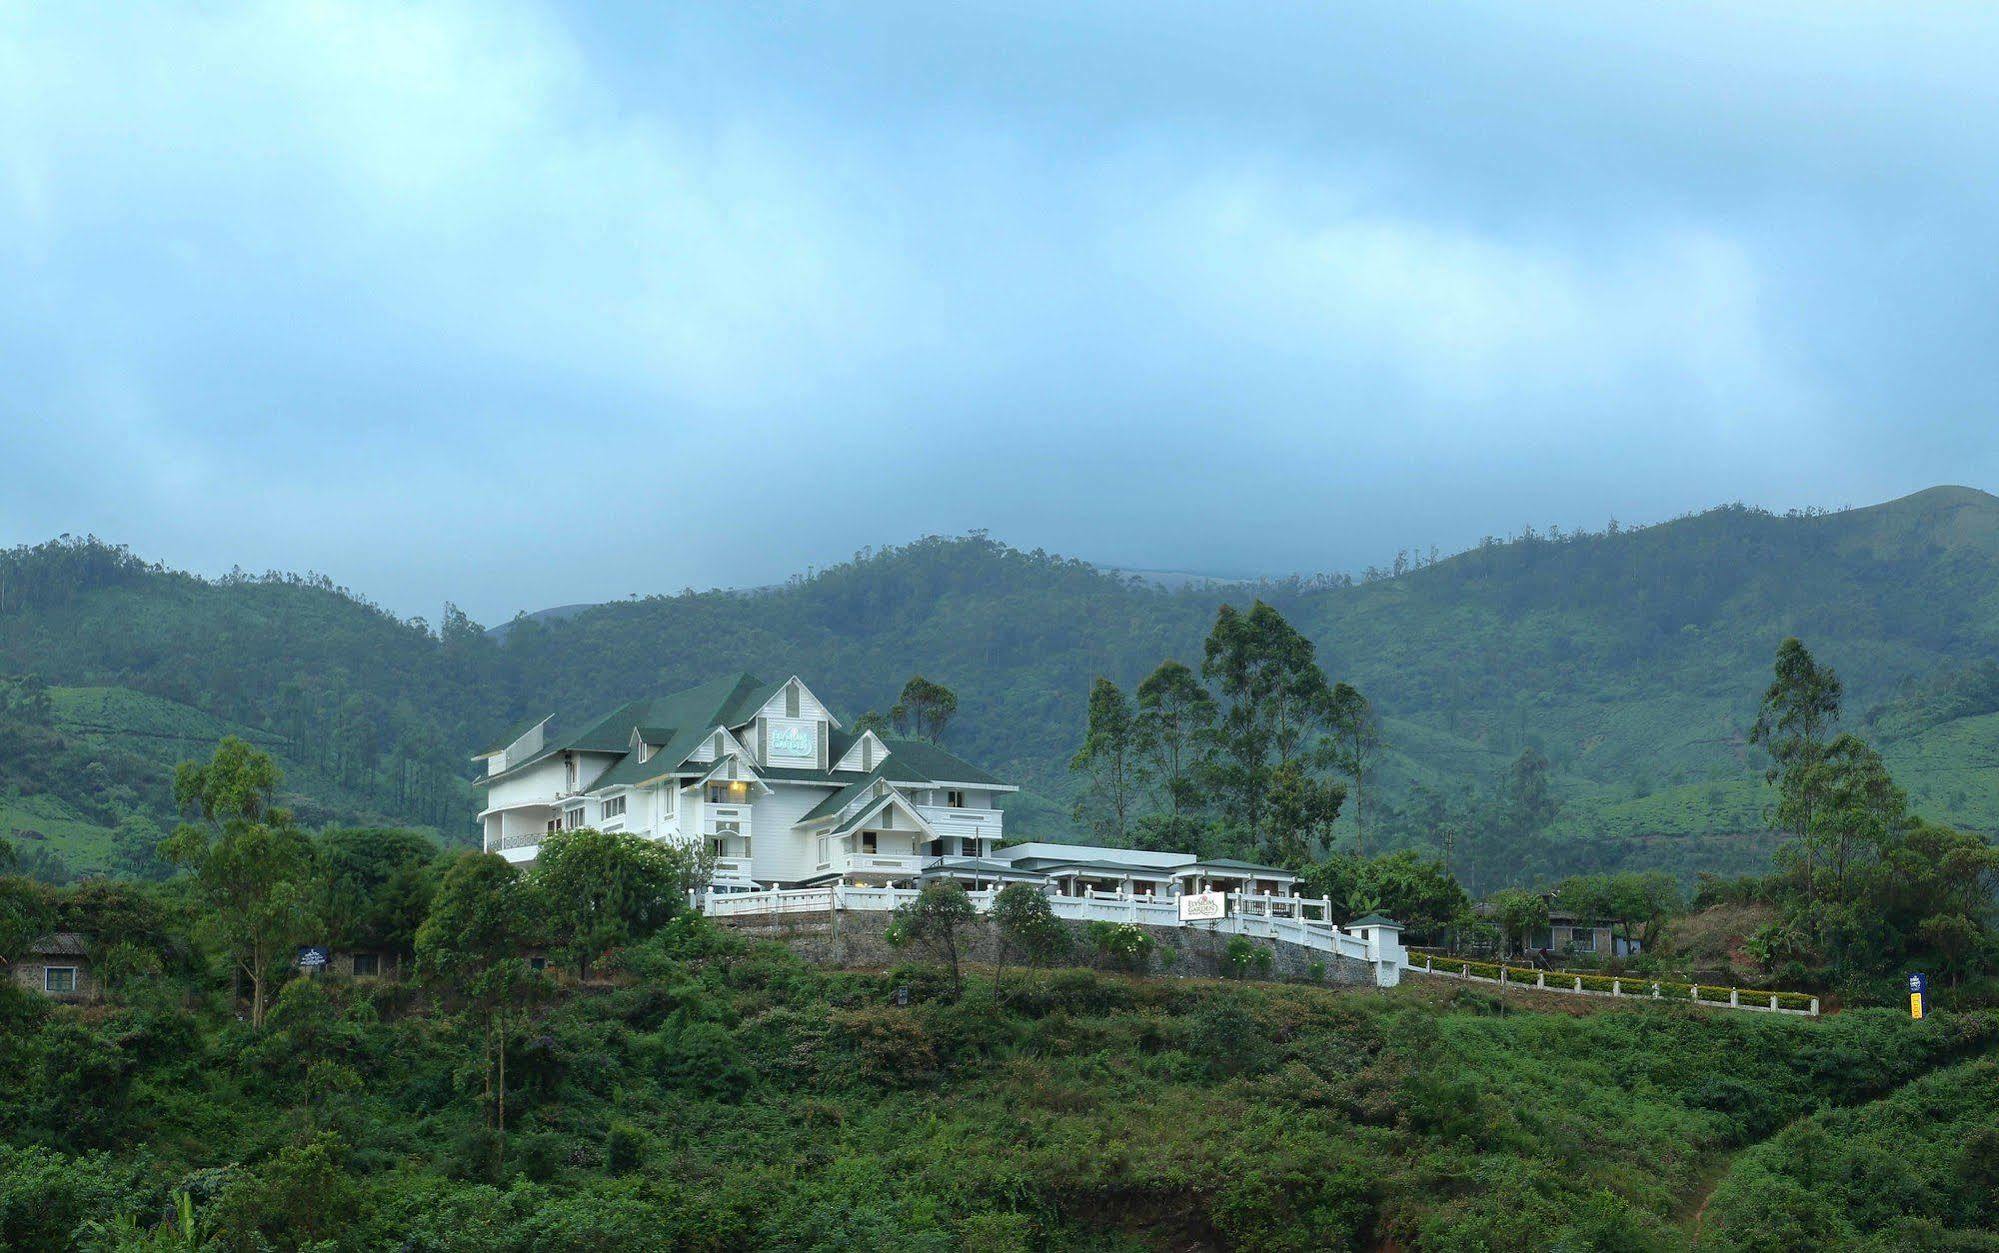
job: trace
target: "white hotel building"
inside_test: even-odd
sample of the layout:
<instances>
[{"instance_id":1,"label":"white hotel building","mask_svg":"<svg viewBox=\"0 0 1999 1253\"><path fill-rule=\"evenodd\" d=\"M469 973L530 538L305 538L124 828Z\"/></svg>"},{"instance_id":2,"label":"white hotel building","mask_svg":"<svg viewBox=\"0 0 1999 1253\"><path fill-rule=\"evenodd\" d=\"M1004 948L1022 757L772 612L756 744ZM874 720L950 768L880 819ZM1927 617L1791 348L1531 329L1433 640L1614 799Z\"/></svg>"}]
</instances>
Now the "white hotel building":
<instances>
[{"instance_id":1,"label":"white hotel building","mask_svg":"<svg viewBox=\"0 0 1999 1253\"><path fill-rule=\"evenodd\" d=\"M484 762L483 847L518 863L532 863L544 838L559 830L589 827L702 846L715 856L715 888L746 889L839 883L906 886L935 877L959 879L974 889L1030 881L1066 897L1164 898L1207 889L1295 898L1295 876L1273 867L1188 854L1040 843L1000 847L1003 825L997 798L1018 789L925 741L849 733L796 676L771 684L740 673L665 697L635 701L565 734L551 733L552 714L520 725L475 758Z\"/></svg>"},{"instance_id":2,"label":"white hotel building","mask_svg":"<svg viewBox=\"0 0 1999 1253\"><path fill-rule=\"evenodd\" d=\"M551 734L552 714L524 723L477 757L485 763L484 848L516 862L532 862L543 838L558 830L588 827L701 845L715 854L717 887L791 886L825 882L898 883L913 881L942 862L977 863L993 854L1003 831L996 798L1017 789L927 742L848 732L797 677L770 684L740 673L665 697L632 702L567 734Z\"/></svg>"}]
</instances>

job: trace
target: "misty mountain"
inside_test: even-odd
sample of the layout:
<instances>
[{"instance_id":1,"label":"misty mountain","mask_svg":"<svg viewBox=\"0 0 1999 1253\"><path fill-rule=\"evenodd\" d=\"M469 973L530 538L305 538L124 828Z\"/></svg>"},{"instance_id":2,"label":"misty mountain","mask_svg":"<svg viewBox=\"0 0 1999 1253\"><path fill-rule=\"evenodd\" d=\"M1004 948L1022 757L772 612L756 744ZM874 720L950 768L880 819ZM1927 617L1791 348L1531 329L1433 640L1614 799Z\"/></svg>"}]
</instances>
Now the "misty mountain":
<instances>
[{"instance_id":1,"label":"misty mountain","mask_svg":"<svg viewBox=\"0 0 1999 1253\"><path fill-rule=\"evenodd\" d=\"M323 579L278 575L196 579L95 540L62 540L0 554L0 672L37 675L65 709L185 710L187 725L229 724L265 735L333 817L396 819L472 839L468 755L499 726L532 714L576 719L641 694L686 687L725 670L801 674L844 718L887 706L907 676L921 672L960 694L952 749L1024 784L1013 831L1060 834L1074 785L1065 765L1079 738L1087 687L1100 674L1131 687L1167 656L1195 664L1218 603L1267 599L1316 641L1327 673L1360 686L1387 719L1384 826L1402 842L1432 843L1445 813L1464 849L1481 840L1479 801L1510 761L1531 746L1551 760L1562 810L1551 832L1563 862L1747 868L1764 855L1762 763L1745 738L1778 641L1797 633L1846 680L1848 725L1877 741L1925 814L1980 829L1999 829L1999 680L1999 497L1943 486L1871 508L1779 516L1735 504L1636 531L1524 533L1382 578L1164 586L982 537L922 538L753 595L725 592L652 596L521 617L494 633L450 610L439 624L402 620ZM58 778L25 797L9 776L0 830L61 808L80 846L117 816ZM100 722L83 733L144 753L150 741ZM67 695L77 689L127 691L145 701Z\"/></svg>"}]
</instances>

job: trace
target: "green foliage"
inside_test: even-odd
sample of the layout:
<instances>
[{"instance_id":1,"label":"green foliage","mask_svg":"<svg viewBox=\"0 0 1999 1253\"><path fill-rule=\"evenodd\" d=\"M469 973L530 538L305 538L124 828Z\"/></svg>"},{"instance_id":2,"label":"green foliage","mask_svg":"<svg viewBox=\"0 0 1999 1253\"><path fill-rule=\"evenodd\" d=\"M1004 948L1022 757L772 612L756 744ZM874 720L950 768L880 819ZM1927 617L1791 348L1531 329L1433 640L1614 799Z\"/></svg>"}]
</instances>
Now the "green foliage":
<instances>
[{"instance_id":1,"label":"green foliage","mask_svg":"<svg viewBox=\"0 0 1999 1253\"><path fill-rule=\"evenodd\" d=\"M945 880L926 885L915 900L900 907L893 917L888 937L892 944L915 944L923 947L949 968L954 990L962 990L961 954L963 933L977 920L977 913L961 884Z\"/></svg>"},{"instance_id":2,"label":"green foliage","mask_svg":"<svg viewBox=\"0 0 1999 1253\"><path fill-rule=\"evenodd\" d=\"M1076 817L1096 838L1115 847L1129 847L1129 825L1149 771L1143 748L1143 730L1125 693L1107 678L1098 677L1091 688L1084 742L1071 761L1071 769L1088 777L1088 785L1076 808Z\"/></svg>"},{"instance_id":3,"label":"green foliage","mask_svg":"<svg viewBox=\"0 0 1999 1253\"><path fill-rule=\"evenodd\" d=\"M1037 886L1025 883L1015 883L1002 888L995 897L989 916L1004 952L1008 957L1033 966L1048 964L1067 954L1070 947L1069 931L1055 916L1046 893Z\"/></svg>"},{"instance_id":4,"label":"green foliage","mask_svg":"<svg viewBox=\"0 0 1999 1253\"><path fill-rule=\"evenodd\" d=\"M1262 977L1267 976L1273 963L1272 950L1247 936L1238 934L1231 937L1224 949L1224 959L1227 972L1237 978Z\"/></svg>"},{"instance_id":5,"label":"green foliage","mask_svg":"<svg viewBox=\"0 0 1999 1253\"><path fill-rule=\"evenodd\" d=\"M1136 924L1125 922L1094 921L1087 924L1086 934L1090 943L1102 960L1115 968L1143 972L1158 944L1148 932Z\"/></svg>"},{"instance_id":6,"label":"green foliage","mask_svg":"<svg viewBox=\"0 0 1999 1253\"><path fill-rule=\"evenodd\" d=\"M553 942L584 979L589 977L593 962L615 949L649 937L685 907L688 889L706 881L705 867L687 846L663 843L627 833L602 832L586 828L556 833L541 846L531 882L539 897Z\"/></svg>"}]
</instances>

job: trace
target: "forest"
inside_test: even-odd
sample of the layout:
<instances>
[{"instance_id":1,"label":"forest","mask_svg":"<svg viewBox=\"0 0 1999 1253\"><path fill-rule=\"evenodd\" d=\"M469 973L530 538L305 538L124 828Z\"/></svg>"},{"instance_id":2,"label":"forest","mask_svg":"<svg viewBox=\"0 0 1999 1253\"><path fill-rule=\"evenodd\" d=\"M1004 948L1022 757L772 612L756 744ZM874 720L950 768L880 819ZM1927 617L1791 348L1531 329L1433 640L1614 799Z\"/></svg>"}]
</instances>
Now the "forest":
<instances>
[{"instance_id":1,"label":"forest","mask_svg":"<svg viewBox=\"0 0 1999 1253\"><path fill-rule=\"evenodd\" d=\"M579 720L638 694L668 692L731 670L801 674L847 719L888 704L909 673L927 674L960 696L950 748L1025 786L1008 821L1013 830L1068 839L1085 781L1067 768L1085 732L1092 683L1102 676L1130 693L1165 659L1197 667L1218 607L1268 603L1314 644L1327 675L1367 695L1384 735L1367 807L1384 845L1443 853L1447 833L1481 893L1519 878L1501 811L1524 752L1545 762L1546 801L1533 815L1548 874L1664 869L1690 884L1696 873L1767 870L1773 850L1760 752L1749 741L1758 676L1781 639L1799 634L1846 679L1848 709L1924 813L1970 830L1999 830L1999 777L1984 766L1999 722L1999 639L1981 605L1999 590L1999 500L1969 489L1940 488L1873 508L1777 516L1734 505L1647 528L1527 529L1452 557L1403 558L1363 575L1162 589L1047 553L1017 551L981 534L874 551L768 591L662 593L484 629L447 603L433 621L400 618L323 577L237 572L210 580L170 570L110 543L74 536L0 553L0 670L49 693L44 712L0 711L0 749L48 732L106 758L122 752L160 767L225 733L266 744L297 786L289 803L319 820L420 826L453 843L471 840L468 756L499 727L541 713ZM1 761L0 832L32 832L76 871L108 868L123 819L170 826L171 806L157 782L107 807L72 771L46 776L22 754Z\"/></svg>"}]
</instances>

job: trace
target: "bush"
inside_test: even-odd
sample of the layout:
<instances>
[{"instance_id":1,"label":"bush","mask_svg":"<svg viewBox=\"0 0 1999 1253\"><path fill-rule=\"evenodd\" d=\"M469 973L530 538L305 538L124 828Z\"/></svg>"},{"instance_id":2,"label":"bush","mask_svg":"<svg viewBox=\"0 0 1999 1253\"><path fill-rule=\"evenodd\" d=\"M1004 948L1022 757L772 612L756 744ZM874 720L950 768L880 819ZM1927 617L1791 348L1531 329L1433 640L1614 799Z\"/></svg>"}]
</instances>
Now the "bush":
<instances>
[{"instance_id":1,"label":"bush","mask_svg":"<svg viewBox=\"0 0 1999 1253\"><path fill-rule=\"evenodd\" d=\"M1145 970L1156 944L1148 932L1136 924L1099 921L1089 923L1087 931L1090 941L1102 960L1115 968L1138 972Z\"/></svg>"},{"instance_id":2,"label":"bush","mask_svg":"<svg viewBox=\"0 0 1999 1253\"><path fill-rule=\"evenodd\" d=\"M1238 934L1231 937L1225 948L1224 957L1226 971L1235 978L1266 977L1272 966L1274 958L1270 949L1256 942L1247 936Z\"/></svg>"}]
</instances>

